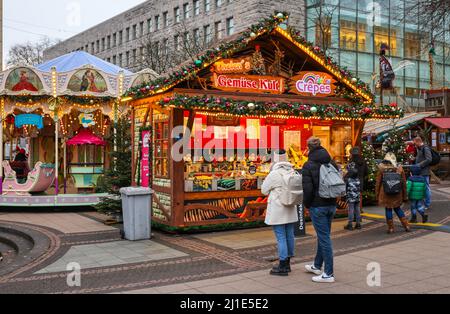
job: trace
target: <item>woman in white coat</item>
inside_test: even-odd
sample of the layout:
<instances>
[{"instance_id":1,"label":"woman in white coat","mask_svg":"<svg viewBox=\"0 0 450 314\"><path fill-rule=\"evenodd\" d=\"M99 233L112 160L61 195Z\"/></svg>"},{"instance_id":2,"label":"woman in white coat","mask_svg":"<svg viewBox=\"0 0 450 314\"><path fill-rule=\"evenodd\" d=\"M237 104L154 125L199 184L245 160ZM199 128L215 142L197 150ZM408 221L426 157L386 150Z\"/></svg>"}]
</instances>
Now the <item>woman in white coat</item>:
<instances>
[{"instance_id":1,"label":"woman in white coat","mask_svg":"<svg viewBox=\"0 0 450 314\"><path fill-rule=\"evenodd\" d=\"M271 270L270 275L287 276L290 271L290 259L294 256L295 244L294 230L295 224L298 220L298 215L295 206L289 207L281 204L279 197L283 188L282 177L294 168L288 161L286 151L280 150L274 153L273 164L270 173L264 181L261 190L264 195L269 195L265 223L273 228L277 240L279 259L279 264Z\"/></svg>"}]
</instances>

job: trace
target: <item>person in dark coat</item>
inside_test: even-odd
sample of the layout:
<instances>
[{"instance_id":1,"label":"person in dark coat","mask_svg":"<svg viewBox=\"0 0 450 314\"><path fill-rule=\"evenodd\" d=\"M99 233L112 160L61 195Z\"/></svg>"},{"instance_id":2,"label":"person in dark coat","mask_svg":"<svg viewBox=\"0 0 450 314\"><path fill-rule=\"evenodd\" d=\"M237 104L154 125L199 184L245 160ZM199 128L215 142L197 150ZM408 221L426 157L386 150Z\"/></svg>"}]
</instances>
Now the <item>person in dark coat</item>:
<instances>
[{"instance_id":1,"label":"person in dark coat","mask_svg":"<svg viewBox=\"0 0 450 314\"><path fill-rule=\"evenodd\" d=\"M304 266L308 272L312 273L318 276L311 278L315 282L331 283L335 282L334 274L333 255L333 249L331 237L331 227L336 211L337 198L324 199L319 194L320 169L322 165L331 164L337 169L340 170L325 148L322 147L320 139L316 137L311 137L308 141L308 147L309 151L308 160L305 164L302 170L303 178L303 207L308 210L316 232L318 241L317 251L315 260L313 264ZM324 264L324 272L321 271Z\"/></svg>"},{"instance_id":2,"label":"person in dark coat","mask_svg":"<svg viewBox=\"0 0 450 314\"><path fill-rule=\"evenodd\" d=\"M427 212L430 209L431 205L431 197L430 176L431 174L430 165L432 161L432 155L431 148L422 141L424 140L420 137L416 137L414 140L414 144L416 145L417 152L415 164L421 167L420 175L424 177L426 181L427 185L425 199L425 206Z\"/></svg>"},{"instance_id":3,"label":"person in dark coat","mask_svg":"<svg viewBox=\"0 0 450 314\"><path fill-rule=\"evenodd\" d=\"M363 208L362 200L363 200L362 194L364 191L364 184L368 175L368 165L364 159L361 155L361 151L360 147L356 146L351 149L351 154L349 162L347 166L347 173L345 177L346 181L348 179L347 174L352 171L349 169L356 169L358 174L358 178L360 183L360 192L361 192L359 208L360 213L364 213Z\"/></svg>"}]
</instances>

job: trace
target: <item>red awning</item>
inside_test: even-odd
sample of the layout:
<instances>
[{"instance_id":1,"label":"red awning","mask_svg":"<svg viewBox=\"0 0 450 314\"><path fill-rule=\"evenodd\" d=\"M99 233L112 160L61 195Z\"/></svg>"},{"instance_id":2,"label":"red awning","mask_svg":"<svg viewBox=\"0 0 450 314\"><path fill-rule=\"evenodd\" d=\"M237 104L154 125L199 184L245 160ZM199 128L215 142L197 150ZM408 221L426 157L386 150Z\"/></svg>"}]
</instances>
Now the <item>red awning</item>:
<instances>
[{"instance_id":1,"label":"red awning","mask_svg":"<svg viewBox=\"0 0 450 314\"><path fill-rule=\"evenodd\" d=\"M89 129L84 128L80 130L78 134L68 141L67 140L67 145L89 145L102 146L106 146L106 142L101 138L97 136Z\"/></svg>"},{"instance_id":2,"label":"red awning","mask_svg":"<svg viewBox=\"0 0 450 314\"><path fill-rule=\"evenodd\" d=\"M434 125L439 128L444 129L450 129L450 117L445 117L443 118L426 118L425 120L430 123Z\"/></svg>"}]
</instances>

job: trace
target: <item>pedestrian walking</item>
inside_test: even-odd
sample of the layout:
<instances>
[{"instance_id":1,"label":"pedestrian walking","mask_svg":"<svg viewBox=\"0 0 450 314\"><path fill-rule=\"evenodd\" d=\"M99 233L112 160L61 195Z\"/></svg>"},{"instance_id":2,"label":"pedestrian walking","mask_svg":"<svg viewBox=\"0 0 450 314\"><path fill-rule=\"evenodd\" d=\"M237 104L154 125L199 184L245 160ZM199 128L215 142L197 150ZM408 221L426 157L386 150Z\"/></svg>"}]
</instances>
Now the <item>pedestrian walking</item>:
<instances>
[{"instance_id":1,"label":"pedestrian walking","mask_svg":"<svg viewBox=\"0 0 450 314\"><path fill-rule=\"evenodd\" d=\"M376 183L376 196L379 201L380 206L385 207L386 219L388 227L388 234L394 233L393 210L395 212L402 224L406 232L410 231L409 224L404 212L401 208L402 204L407 201L406 179L403 167L397 164L396 156L392 152L388 152L379 166Z\"/></svg>"},{"instance_id":2,"label":"pedestrian walking","mask_svg":"<svg viewBox=\"0 0 450 314\"><path fill-rule=\"evenodd\" d=\"M427 183L425 177L421 176L421 169L418 165L413 165L410 169L412 175L408 178L407 183L407 192L410 203L411 217L409 223L417 223L417 212L419 212L422 217L422 223L428 223L428 216L425 212L425 207L424 203L426 192L427 187Z\"/></svg>"},{"instance_id":3,"label":"pedestrian walking","mask_svg":"<svg viewBox=\"0 0 450 314\"><path fill-rule=\"evenodd\" d=\"M287 155L285 150L280 150L275 152L273 158L274 162L270 172L262 184L261 190L264 195L269 195L268 200L268 204L265 221L267 225L272 226L277 240L279 264L270 271L270 275L287 276L291 271L290 261L295 252L295 240L294 231L295 225L298 220L298 214L296 209L296 205L301 204L301 198L302 192L301 183L301 175L296 172L293 167L288 161Z\"/></svg>"},{"instance_id":4,"label":"pedestrian walking","mask_svg":"<svg viewBox=\"0 0 450 314\"><path fill-rule=\"evenodd\" d=\"M337 166L332 160L326 149L322 147L320 139L316 137L311 137L307 142L309 151L308 160L305 164L302 170L303 178L303 204L305 209L309 211L317 237L317 250L315 259L313 264L304 266L308 272L318 275L311 279L315 282L331 283L335 281L334 273L333 248L331 237L331 227L336 211L337 195L341 196L345 194L345 184ZM322 273L322 266L324 266L324 270Z\"/></svg>"},{"instance_id":5,"label":"pedestrian walking","mask_svg":"<svg viewBox=\"0 0 450 314\"><path fill-rule=\"evenodd\" d=\"M355 225L355 229L361 229L361 213L360 209L361 193L361 186L362 186L358 172L357 168L349 164L347 168L347 173L345 177L346 181L346 193L347 201L349 209L348 220L348 224L343 228L349 231L353 230L353 224L354 218L356 223Z\"/></svg>"},{"instance_id":6,"label":"pedestrian walking","mask_svg":"<svg viewBox=\"0 0 450 314\"><path fill-rule=\"evenodd\" d=\"M415 164L419 166L421 169L420 175L424 177L426 181L426 191L424 203L426 211L430 210L431 204L431 197L430 178L431 172L430 167L432 163L433 159L433 154L431 148L423 142L423 139L419 136L414 139L414 143L416 147L417 151L416 159L415 160Z\"/></svg>"}]
</instances>

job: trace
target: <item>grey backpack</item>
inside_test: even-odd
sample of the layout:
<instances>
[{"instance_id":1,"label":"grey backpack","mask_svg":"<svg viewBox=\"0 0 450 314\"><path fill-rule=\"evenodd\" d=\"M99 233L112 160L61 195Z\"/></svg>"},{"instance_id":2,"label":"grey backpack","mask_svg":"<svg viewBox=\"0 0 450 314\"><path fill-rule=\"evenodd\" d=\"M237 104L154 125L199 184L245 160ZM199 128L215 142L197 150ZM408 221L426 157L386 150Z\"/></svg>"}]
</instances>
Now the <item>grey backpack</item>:
<instances>
[{"instance_id":1,"label":"grey backpack","mask_svg":"<svg viewBox=\"0 0 450 314\"><path fill-rule=\"evenodd\" d=\"M302 203L303 190L302 183L302 176L293 169L281 176L282 183L280 196L279 197L281 204L285 206L291 206L298 205Z\"/></svg>"},{"instance_id":2,"label":"grey backpack","mask_svg":"<svg viewBox=\"0 0 450 314\"><path fill-rule=\"evenodd\" d=\"M344 196L346 193L346 185L339 171L330 163L328 164L323 164L320 169L319 186L319 196L323 198L328 199L336 198Z\"/></svg>"}]
</instances>

